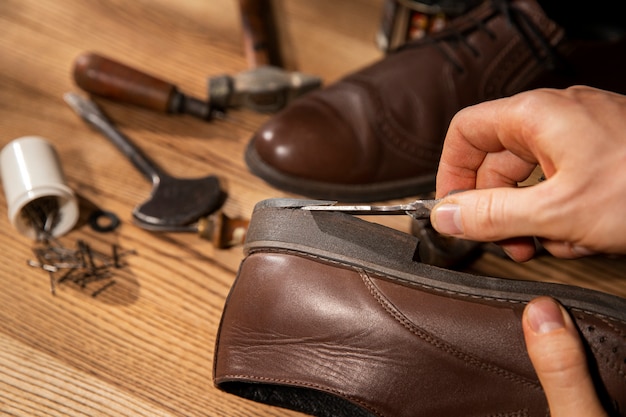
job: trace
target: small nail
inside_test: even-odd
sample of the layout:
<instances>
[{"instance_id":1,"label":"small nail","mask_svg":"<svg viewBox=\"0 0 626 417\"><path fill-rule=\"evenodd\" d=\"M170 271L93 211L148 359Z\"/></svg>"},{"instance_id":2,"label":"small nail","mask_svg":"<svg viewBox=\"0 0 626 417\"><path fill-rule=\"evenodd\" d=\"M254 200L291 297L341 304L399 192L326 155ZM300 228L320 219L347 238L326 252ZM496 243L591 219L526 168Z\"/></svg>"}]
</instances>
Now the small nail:
<instances>
[{"instance_id":1,"label":"small nail","mask_svg":"<svg viewBox=\"0 0 626 417\"><path fill-rule=\"evenodd\" d=\"M463 228L461 216L461 209L459 205L453 204L443 204L435 208L435 224L438 232L449 235L459 235L463 234Z\"/></svg>"},{"instance_id":2,"label":"small nail","mask_svg":"<svg viewBox=\"0 0 626 417\"><path fill-rule=\"evenodd\" d=\"M538 334L545 334L565 327L565 321L560 307L552 298L541 298L531 302L528 307L527 314L528 323L533 331Z\"/></svg>"}]
</instances>

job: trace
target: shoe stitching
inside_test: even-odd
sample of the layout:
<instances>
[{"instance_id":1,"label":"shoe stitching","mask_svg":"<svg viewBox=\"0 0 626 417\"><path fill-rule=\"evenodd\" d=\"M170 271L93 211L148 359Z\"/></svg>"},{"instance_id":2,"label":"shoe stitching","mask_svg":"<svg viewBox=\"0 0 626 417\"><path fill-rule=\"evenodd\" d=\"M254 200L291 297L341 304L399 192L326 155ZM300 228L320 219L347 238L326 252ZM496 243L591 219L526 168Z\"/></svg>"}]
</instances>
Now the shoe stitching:
<instances>
[{"instance_id":1,"label":"shoe stitching","mask_svg":"<svg viewBox=\"0 0 626 417\"><path fill-rule=\"evenodd\" d=\"M423 141L418 144L412 142L416 136L401 129L404 137L399 139L394 133L399 129L394 129L388 121L394 119L388 114L387 107L383 105L382 101L379 95L380 91L370 86L366 81L355 78L351 78L349 82L362 88L367 90L369 96L375 104L373 106L373 112L377 117L376 121L373 125L384 139L390 143L401 152L403 156L419 162L426 167L429 164L434 164L435 168L441 152L442 141Z\"/></svg>"},{"instance_id":2,"label":"shoe stitching","mask_svg":"<svg viewBox=\"0 0 626 417\"><path fill-rule=\"evenodd\" d=\"M343 80L342 83L351 84L367 91L372 103L372 114L376 116L376 121L372 125L385 140L390 143L396 148L400 150L400 154L404 157L408 157L413 162L417 162L425 168L431 165L435 168L441 152L442 145L441 141L425 141L419 144L411 143L414 138L414 134L403 129L396 129L390 125L389 120L393 120L392 116L388 114L388 110L380 96L380 90L371 86L367 79L360 79L357 73L353 77ZM332 103L317 96L313 96L309 98L311 103L316 102L325 107L333 108ZM393 132L401 130L402 137L398 138Z\"/></svg>"},{"instance_id":3,"label":"shoe stitching","mask_svg":"<svg viewBox=\"0 0 626 417\"><path fill-rule=\"evenodd\" d=\"M519 411L500 413L492 414L485 417L527 417L529 416L528 412L529 413L528 409L517 410Z\"/></svg>"},{"instance_id":4,"label":"shoe stitching","mask_svg":"<svg viewBox=\"0 0 626 417\"><path fill-rule=\"evenodd\" d=\"M323 262L337 265L357 271L361 270L378 275L401 284L406 284L439 293L474 299L515 304L526 304L526 302L522 301L503 298L472 294L451 290L441 288L392 276L383 273L379 271L368 269L370 268L357 267L352 264L328 258L318 255L290 249L276 248L264 248L261 250L257 249L250 252L250 254L259 252L291 254L291 255L314 259ZM601 320L618 323L622 325L626 325L626 321L599 313L592 311L574 307L570 307L570 311L583 313L597 318Z\"/></svg>"},{"instance_id":5,"label":"shoe stitching","mask_svg":"<svg viewBox=\"0 0 626 417\"><path fill-rule=\"evenodd\" d=\"M493 60L491 64L487 67L485 71L490 76L484 78L484 85L481 89L484 93L484 99L493 99L501 97L507 93L503 90L506 83L506 77L512 73L511 69L519 66L529 56L524 54L518 53L519 42L508 43L500 52L497 60Z\"/></svg>"},{"instance_id":6,"label":"shoe stitching","mask_svg":"<svg viewBox=\"0 0 626 417\"><path fill-rule=\"evenodd\" d=\"M390 316L404 327L411 333L428 343L462 361L483 370L497 375L503 378L533 389L542 390L541 385L537 384L498 366L492 365L471 354L455 348L441 339L435 336L421 328L414 323L400 311L380 290L366 271L357 268L360 277L372 296L383 308ZM626 381L626 376L620 365L616 360L616 355L612 356L604 353L598 348L598 344L590 341L590 345L598 358L602 358L609 369L614 371ZM619 330L603 319L600 320L604 322L614 331ZM622 334L621 330L616 333Z\"/></svg>"},{"instance_id":7,"label":"shoe stitching","mask_svg":"<svg viewBox=\"0 0 626 417\"><path fill-rule=\"evenodd\" d=\"M359 275L372 296L383 308L390 316L404 327L411 333L440 350L464 362L477 368L499 376L518 384L535 390L542 391L540 384L527 379L504 369L498 366L492 365L471 354L455 348L443 340L420 328L397 309L381 292L372 280L368 273L362 270L358 270Z\"/></svg>"}]
</instances>

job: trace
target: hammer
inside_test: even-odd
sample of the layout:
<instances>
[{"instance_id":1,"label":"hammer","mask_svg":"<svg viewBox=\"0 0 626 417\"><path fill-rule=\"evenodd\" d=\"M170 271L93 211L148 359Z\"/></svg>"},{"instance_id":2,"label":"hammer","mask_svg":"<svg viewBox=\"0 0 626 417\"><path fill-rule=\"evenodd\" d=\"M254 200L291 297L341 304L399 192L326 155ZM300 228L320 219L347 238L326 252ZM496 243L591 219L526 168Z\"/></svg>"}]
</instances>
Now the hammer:
<instances>
[{"instance_id":1,"label":"hammer","mask_svg":"<svg viewBox=\"0 0 626 417\"><path fill-rule=\"evenodd\" d=\"M263 84L268 86L276 83L277 79L289 73L282 69L283 65L283 59L279 43L272 0L238 0L243 37L244 52L250 70L244 73L252 80L256 79L263 80ZM298 96L285 94L274 97L260 93L256 95L254 101L263 107L262 111L271 112L277 111L284 107L290 100ZM304 92L319 88L322 82L320 78L299 74L300 77L306 78L308 85L303 86ZM298 83L301 81L293 80Z\"/></svg>"},{"instance_id":2,"label":"hammer","mask_svg":"<svg viewBox=\"0 0 626 417\"><path fill-rule=\"evenodd\" d=\"M239 10L242 28L244 49L245 56L250 69L266 66L283 67L283 59L279 45L278 35L274 15L274 11L271 0L238 0Z\"/></svg>"},{"instance_id":3,"label":"hammer","mask_svg":"<svg viewBox=\"0 0 626 417\"><path fill-rule=\"evenodd\" d=\"M96 53L84 53L77 58L74 65L73 74L76 84L88 93L153 110L166 113L181 114L188 114L205 120L209 120L233 107L245 107L260 112L274 112L279 110L295 98L321 85L321 80L316 77L297 72L288 72L275 66L262 66L231 76L225 75L208 78L208 100L204 101L190 96L180 91L176 85L148 74Z\"/></svg>"}]
</instances>

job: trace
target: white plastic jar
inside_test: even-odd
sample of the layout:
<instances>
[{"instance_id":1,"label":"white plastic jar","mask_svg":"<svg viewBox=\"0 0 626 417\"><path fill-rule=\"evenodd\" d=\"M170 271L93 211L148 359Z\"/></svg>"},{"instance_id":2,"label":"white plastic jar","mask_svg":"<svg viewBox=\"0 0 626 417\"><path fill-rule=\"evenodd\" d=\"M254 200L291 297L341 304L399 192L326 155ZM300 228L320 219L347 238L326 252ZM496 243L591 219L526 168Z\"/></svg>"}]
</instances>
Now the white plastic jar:
<instances>
[{"instance_id":1,"label":"white plastic jar","mask_svg":"<svg viewBox=\"0 0 626 417\"><path fill-rule=\"evenodd\" d=\"M52 145L42 137L34 136L24 136L16 139L7 144L0 153L0 173L8 207L8 216L11 223L20 233L33 239L40 239L42 230L34 224L31 213L33 209L44 212L52 207L54 211L50 217L47 233L54 237L60 236L70 231L75 225L79 217L79 209L76 197L73 191L67 186L58 155Z\"/></svg>"}]
</instances>

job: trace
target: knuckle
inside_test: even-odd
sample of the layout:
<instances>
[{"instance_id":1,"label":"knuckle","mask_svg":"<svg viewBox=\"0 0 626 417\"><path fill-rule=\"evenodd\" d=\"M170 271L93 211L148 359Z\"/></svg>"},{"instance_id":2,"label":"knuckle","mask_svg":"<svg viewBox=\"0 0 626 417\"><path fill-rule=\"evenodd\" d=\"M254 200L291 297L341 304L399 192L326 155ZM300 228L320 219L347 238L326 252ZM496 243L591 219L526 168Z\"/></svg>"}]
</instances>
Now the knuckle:
<instances>
[{"instance_id":1,"label":"knuckle","mask_svg":"<svg viewBox=\"0 0 626 417\"><path fill-rule=\"evenodd\" d=\"M506 210L502 200L496 199L493 194L486 194L478 197L474 209L475 227L476 233L481 235L486 240L492 241L503 238L503 230L506 225Z\"/></svg>"},{"instance_id":2,"label":"knuckle","mask_svg":"<svg viewBox=\"0 0 626 417\"><path fill-rule=\"evenodd\" d=\"M521 93L517 95L511 110L519 119L521 121L528 121L528 120L542 115L547 106L550 106L550 102L555 98L555 91L548 89L538 89L529 92Z\"/></svg>"}]
</instances>

